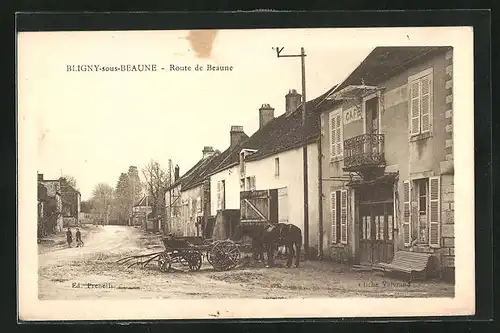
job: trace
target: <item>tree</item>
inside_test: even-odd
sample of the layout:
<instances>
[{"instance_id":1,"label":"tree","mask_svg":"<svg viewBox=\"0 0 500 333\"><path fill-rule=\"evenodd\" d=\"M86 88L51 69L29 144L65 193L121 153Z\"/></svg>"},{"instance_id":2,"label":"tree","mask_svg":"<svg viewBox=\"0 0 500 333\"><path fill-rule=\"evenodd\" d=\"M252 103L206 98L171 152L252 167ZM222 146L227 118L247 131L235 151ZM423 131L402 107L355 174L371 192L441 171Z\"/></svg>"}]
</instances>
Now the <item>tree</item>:
<instances>
[{"instance_id":1,"label":"tree","mask_svg":"<svg viewBox=\"0 0 500 333\"><path fill-rule=\"evenodd\" d=\"M138 168L135 166L130 166L128 170L128 176L130 191L130 197L131 205L130 209L132 209L133 205L138 202L141 198L143 194L143 190L144 186L141 181L139 174Z\"/></svg>"},{"instance_id":2,"label":"tree","mask_svg":"<svg viewBox=\"0 0 500 333\"><path fill-rule=\"evenodd\" d=\"M123 224L127 224L126 221L128 221L131 211L130 212L131 202L131 190L129 182L129 177L127 173L121 173L115 191L115 211L117 215L118 220Z\"/></svg>"},{"instance_id":3,"label":"tree","mask_svg":"<svg viewBox=\"0 0 500 333\"><path fill-rule=\"evenodd\" d=\"M72 186L73 187L78 190L77 185L76 178L70 175L66 175L61 177L62 178L64 178L68 184Z\"/></svg>"},{"instance_id":4,"label":"tree","mask_svg":"<svg viewBox=\"0 0 500 333\"><path fill-rule=\"evenodd\" d=\"M152 213L154 218L154 230L159 231L158 215L163 215L163 211L165 206L165 194L166 188L170 185L172 180L169 172L161 168L160 164L156 161L152 160L144 168L142 172L144 176L146 184L147 193L151 198Z\"/></svg>"},{"instance_id":5,"label":"tree","mask_svg":"<svg viewBox=\"0 0 500 333\"><path fill-rule=\"evenodd\" d=\"M111 209L113 205L114 197L114 192L113 188L109 185L105 183L98 183L94 189L92 195L92 201L94 205L96 211L100 216L103 220L104 224L109 224L109 217L111 213Z\"/></svg>"},{"instance_id":6,"label":"tree","mask_svg":"<svg viewBox=\"0 0 500 333\"><path fill-rule=\"evenodd\" d=\"M94 202L90 199L81 202L81 212L84 213L92 213L95 208L94 206Z\"/></svg>"}]
</instances>

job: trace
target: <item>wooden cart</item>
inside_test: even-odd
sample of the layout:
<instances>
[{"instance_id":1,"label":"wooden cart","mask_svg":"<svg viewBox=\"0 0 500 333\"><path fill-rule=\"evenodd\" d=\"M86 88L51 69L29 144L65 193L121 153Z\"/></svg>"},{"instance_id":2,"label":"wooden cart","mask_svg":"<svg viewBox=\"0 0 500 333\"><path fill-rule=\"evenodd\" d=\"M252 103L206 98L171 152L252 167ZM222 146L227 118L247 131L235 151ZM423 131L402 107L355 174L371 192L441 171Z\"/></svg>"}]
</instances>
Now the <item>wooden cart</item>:
<instances>
[{"instance_id":1,"label":"wooden cart","mask_svg":"<svg viewBox=\"0 0 500 333\"><path fill-rule=\"evenodd\" d=\"M160 270L164 272L170 271L172 264L180 264L188 267L192 271L198 271L201 267L204 256L216 271L226 271L233 268L238 264L241 255L237 244L230 240L220 240L216 241L210 240L206 240L201 237L193 236L185 236L183 237L164 237L162 240L165 247L164 251L140 255L131 256L123 258L116 262L123 264L132 262L128 267L139 265L145 267L152 262L156 261Z\"/></svg>"}]
</instances>

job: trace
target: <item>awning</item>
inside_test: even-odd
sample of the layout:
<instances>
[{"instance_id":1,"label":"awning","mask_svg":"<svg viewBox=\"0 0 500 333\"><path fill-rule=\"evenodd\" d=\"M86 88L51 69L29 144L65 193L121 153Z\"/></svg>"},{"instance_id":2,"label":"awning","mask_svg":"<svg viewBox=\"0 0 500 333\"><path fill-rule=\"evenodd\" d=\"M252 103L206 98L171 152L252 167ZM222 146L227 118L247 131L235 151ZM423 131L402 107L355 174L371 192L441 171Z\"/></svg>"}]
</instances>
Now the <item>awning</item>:
<instances>
[{"instance_id":1,"label":"awning","mask_svg":"<svg viewBox=\"0 0 500 333\"><path fill-rule=\"evenodd\" d=\"M377 91L381 89L381 88L377 86L361 85L350 85L334 93L326 98L328 100L345 100L356 99Z\"/></svg>"},{"instance_id":2,"label":"awning","mask_svg":"<svg viewBox=\"0 0 500 333\"><path fill-rule=\"evenodd\" d=\"M393 183L397 180L398 174L399 173L387 173L383 175L372 180L367 180L359 179L353 180L346 184L346 186L355 187L368 186L380 184L385 183Z\"/></svg>"}]
</instances>

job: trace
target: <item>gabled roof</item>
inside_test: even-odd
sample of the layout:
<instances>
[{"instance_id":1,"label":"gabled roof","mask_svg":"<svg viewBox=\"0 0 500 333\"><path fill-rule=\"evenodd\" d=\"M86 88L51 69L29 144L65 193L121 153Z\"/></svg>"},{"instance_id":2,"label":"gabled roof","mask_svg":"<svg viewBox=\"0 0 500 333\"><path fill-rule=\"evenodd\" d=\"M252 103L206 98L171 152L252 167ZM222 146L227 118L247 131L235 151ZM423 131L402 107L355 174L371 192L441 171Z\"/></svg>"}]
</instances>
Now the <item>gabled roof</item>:
<instances>
[{"instance_id":1,"label":"gabled roof","mask_svg":"<svg viewBox=\"0 0 500 333\"><path fill-rule=\"evenodd\" d=\"M354 71L339 85L328 94L319 104L323 104L330 95L352 85L361 85L374 86L406 70L410 67L440 53L443 53L452 49L450 46L426 46L394 47L377 47L371 51L368 55Z\"/></svg>"}]
</instances>

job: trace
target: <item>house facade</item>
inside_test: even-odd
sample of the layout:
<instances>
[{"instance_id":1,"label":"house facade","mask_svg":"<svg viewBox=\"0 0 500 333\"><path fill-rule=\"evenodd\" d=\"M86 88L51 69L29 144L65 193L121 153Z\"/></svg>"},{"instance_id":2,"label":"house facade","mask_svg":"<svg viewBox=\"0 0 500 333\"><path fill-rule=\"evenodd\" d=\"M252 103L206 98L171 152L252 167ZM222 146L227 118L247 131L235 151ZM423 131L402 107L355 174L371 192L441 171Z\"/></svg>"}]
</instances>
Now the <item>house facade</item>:
<instances>
[{"instance_id":1,"label":"house facade","mask_svg":"<svg viewBox=\"0 0 500 333\"><path fill-rule=\"evenodd\" d=\"M64 226L75 226L79 224L79 219L81 208L81 196L80 192L76 189L62 176L59 180L60 185L63 204L63 216Z\"/></svg>"},{"instance_id":2,"label":"house facade","mask_svg":"<svg viewBox=\"0 0 500 333\"><path fill-rule=\"evenodd\" d=\"M42 174L38 174L38 191L37 195L38 209L38 236L42 237L48 234L56 232L61 232L63 229L63 218L62 214L63 208L63 203L61 194L60 183L57 181L49 180L45 180Z\"/></svg>"},{"instance_id":3,"label":"house facade","mask_svg":"<svg viewBox=\"0 0 500 333\"><path fill-rule=\"evenodd\" d=\"M320 210L319 193L319 149L318 142L320 130L318 114L313 111L313 106L319 99L312 100L306 104L307 110L306 125L303 124L301 95L292 89L285 97L285 113L274 118L274 109L268 104L263 104L259 110L259 128L256 132L237 147L235 156L217 170L211 175L212 199L212 212L239 211L242 224L247 222L246 214L262 216L262 222L280 222L294 224L302 230L304 247L308 243L309 251L315 257L320 250L319 225ZM307 145L308 181L307 188L308 230L308 242L305 238L304 198L303 159L303 145ZM278 212L273 214L270 210Z\"/></svg>"},{"instance_id":4,"label":"house facade","mask_svg":"<svg viewBox=\"0 0 500 333\"><path fill-rule=\"evenodd\" d=\"M438 259L440 271L444 274L454 275L454 229L453 104L453 56L451 47L376 47L348 77L321 101L321 159L323 214L324 227L322 240L324 251L337 258L346 258L355 262L369 265L391 261L395 252L401 250L431 253Z\"/></svg>"},{"instance_id":5,"label":"house facade","mask_svg":"<svg viewBox=\"0 0 500 333\"><path fill-rule=\"evenodd\" d=\"M146 230L153 230L153 223L151 213L152 215L152 199L149 195L144 195L132 208L132 215L131 217L132 221L132 225L137 226L144 226Z\"/></svg>"},{"instance_id":6,"label":"house facade","mask_svg":"<svg viewBox=\"0 0 500 333\"><path fill-rule=\"evenodd\" d=\"M211 214L210 195L210 182L207 175L221 153L206 145L202 151L202 158L189 170L181 177L179 177L179 167L175 168L175 181L173 185L167 188L165 200L166 200L166 232L179 236L202 236L206 225Z\"/></svg>"}]
</instances>

